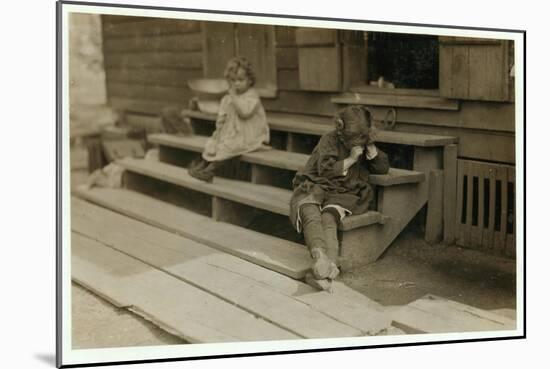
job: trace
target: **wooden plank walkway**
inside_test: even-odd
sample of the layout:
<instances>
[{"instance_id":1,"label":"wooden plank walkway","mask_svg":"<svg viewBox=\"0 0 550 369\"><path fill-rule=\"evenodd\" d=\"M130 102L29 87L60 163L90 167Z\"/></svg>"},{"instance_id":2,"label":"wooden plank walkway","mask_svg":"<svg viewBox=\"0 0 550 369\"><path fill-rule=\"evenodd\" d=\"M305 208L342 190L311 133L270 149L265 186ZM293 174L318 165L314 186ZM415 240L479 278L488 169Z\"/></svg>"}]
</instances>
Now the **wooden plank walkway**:
<instances>
[{"instance_id":1,"label":"wooden plank walkway","mask_svg":"<svg viewBox=\"0 0 550 369\"><path fill-rule=\"evenodd\" d=\"M126 307L171 333L193 343L208 342L229 342L282 339L297 339L296 335L271 323L265 321L245 311L135 259L73 232L71 245L72 253L72 277L76 282L113 302L118 306Z\"/></svg>"},{"instance_id":2,"label":"wooden plank walkway","mask_svg":"<svg viewBox=\"0 0 550 369\"><path fill-rule=\"evenodd\" d=\"M222 222L217 222L212 219L133 191L121 189L94 188L88 191L82 190L74 192L80 197L104 207L168 231L179 234L185 237L223 251L297 279L303 278L312 263L309 253L305 246L245 229L241 227ZM213 228L217 232L212 232Z\"/></svg>"},{"instance_id":3,"label":"wooden plank walkway","mask_svg":"<svg viewBox=\"0 0 550 369\"><path fill-rule=\"evenodd\" d=\"M443 298L432 295L427 295L407 305L393 309L390 313L397 327L408 333L443 333L458 332L481 331L512 330L516 328L515 321L501 315Z\"/></svg>"},{"instance_id":4,"label":"wooden plank walkway","mask_svg":"<svg viewBox=\"0 0 550 369\"><path fill-rule=\"evenodd\" d=\"M73 215L72 226L73 230L121 252L215 296L244 310L262 318L301 337L311 338L357 336L368 334L375 334L390 327L391 321L388 316L378 311L376 304L365 304L366 298L354 298L341 285L333 295L315 290L307 285L233 256L179 236L148 225L75 198L72 203Z\"/></svg>"}]
</instances>

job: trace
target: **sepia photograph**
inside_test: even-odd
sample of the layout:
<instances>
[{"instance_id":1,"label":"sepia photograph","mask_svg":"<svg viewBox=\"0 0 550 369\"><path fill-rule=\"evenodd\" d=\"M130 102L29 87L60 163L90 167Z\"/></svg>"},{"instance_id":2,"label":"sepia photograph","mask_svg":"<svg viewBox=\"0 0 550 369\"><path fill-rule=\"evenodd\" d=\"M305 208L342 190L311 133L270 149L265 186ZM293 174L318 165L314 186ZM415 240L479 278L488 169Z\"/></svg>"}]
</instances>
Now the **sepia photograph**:
<instances>
[{"instance_id":1,"label":"sepia photograph","mask_svg":"<svg viewBox=\"0 0 550 369\"><path fill-rule=\"evenodd\" d=\"M60 232L58 243L58 366L227 356L517 338L525 337L524 296L524 31L435 26L148 7L62 2L58 4L58 121Z\"/></svg>"}]
</instances>

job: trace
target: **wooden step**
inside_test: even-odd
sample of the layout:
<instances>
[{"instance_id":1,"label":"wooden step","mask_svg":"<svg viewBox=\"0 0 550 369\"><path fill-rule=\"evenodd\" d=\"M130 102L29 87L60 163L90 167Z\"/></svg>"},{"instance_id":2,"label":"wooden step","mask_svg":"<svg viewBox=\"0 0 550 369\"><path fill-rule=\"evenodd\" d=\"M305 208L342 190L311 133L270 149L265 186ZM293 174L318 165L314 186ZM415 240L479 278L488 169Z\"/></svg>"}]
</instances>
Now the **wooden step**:
<instances>
[{"instance_id":1,"label":"wooden step","mask_svg":"<svg viewBox=\"0 0 550 369\"><path fill-rule=\"evenodd\" d=\"M192 343L213 342L230 342L284 339L295 339L299 336L279 327L212 295L129 256L79 234L72 233L71 244L71 264L72 280L112 302L117 306L127 308L131 311L151 321L165 330Z\"/></svg>"},{"instance_id":2,"label":"wooden step","mask_svg":"<svg viewBox=\"0 0 550 369\"><path fill-rule=\"evenodd\" d=\"M272 149L270 150L261 150L245 154L240 157L242 161L255 164L282 169L293 171L301 170L305 165L310 155L280 150ZM179 136L168 134L152 134L147 137L150 142L160 145L200 153L203 151L207 137L198 135L192 136ZM409 183L417 183L425 180L425 174L421 172L394 168L390 168L389 173L384 175L378 175L370 174L369 181L372 185L386 186Z\"/></svg>"},{"instance_id":3,"label":"wooden step","mask_svg":"<svg viewBox=\"0 0 550 369\"><path fill-rule=\"evenodd\" d=\"M182 208L133 191L122 189L94 188L90 190L75 190L74 195L99 205L149 224L180 235L278 272L296 279L303 279L311 264L311 258L305 246L245 229L241 227L223 222L217 222L210 218L195 213Z\"/></svg>"},{"instance_id":4,"label":"wooden step","mask_svg":"<svg viewBox=\"0 0 550 369\"><path fill-rule=\"evenodd\" d=\"M291 191L271 186L227 179L216 176L211 184L195 179L188 174L187 169L164 163L131 158L126 158L116 162L127 170L206 194L265 210L288 217L290 199L292 195ZM387 220L377 211L369 211L363 214L346 217L340 224L340 230L349 230L374 224L382 223Z\"/></svg>"},{"instance_id":5,"label":"wooden step","mask_svg":"<svg viewBox=\"0 0 550 369\"><path fill-rule=\"evenodd\" d=\"M349 298L338 290L333 295L317 291L310 286L231 255L177 235L113 212L79 199L72 199L72 219L71 226L73 230L156 268L262 318L301 337L309 338L351 336L377 333L389 327L391 322L387 315L381 314L378 306L364 303L365 299Z\"/></svg>"},{"instance_id":6,"label":"wooden step","mask_svg":"<svg viewBox=\"0 0 550 369\"><path fill-rule=\"evenodd\" d=\"M313 135L322 135L334 129L331 118L312 117L305 115L301 115L280 113L268 112L267 118L270 128L275 131ZM457 143L457 137L426 134L379 130L377 137L377 141L386 143L417 146L420 147L440 147L450 144ZM216 115L203 113L198 111L189 110L185 110L181 113L189 117L215 123Z\"/></svg>"}]
</instances>

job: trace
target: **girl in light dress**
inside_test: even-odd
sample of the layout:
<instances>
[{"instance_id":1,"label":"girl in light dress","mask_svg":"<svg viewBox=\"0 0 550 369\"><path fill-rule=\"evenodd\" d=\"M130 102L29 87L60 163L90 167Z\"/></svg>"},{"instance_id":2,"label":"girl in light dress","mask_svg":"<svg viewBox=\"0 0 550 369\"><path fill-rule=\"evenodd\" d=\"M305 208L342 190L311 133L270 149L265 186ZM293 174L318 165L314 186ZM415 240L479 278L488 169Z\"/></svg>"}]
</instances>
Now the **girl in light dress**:
<instances>
[{"instance_id":1,"label":"girl in light dress","mask_svg":"<svg viewBox=\"0 0 550 369\"><path fill-rule=\"evenodd\" d=\"M205 145L201 161L191 166L189 173L192 177L211 183L215 174L223 165L227 161L242 154L256 150L269 143L270 135L265 112L258 93L253 87L255 83L255 78L250 61L243 57L235 57L228 62L224 74L229 86L229 91L221 100L220 107L216 121L216 129Z\"/></svg>"}]
</instances>

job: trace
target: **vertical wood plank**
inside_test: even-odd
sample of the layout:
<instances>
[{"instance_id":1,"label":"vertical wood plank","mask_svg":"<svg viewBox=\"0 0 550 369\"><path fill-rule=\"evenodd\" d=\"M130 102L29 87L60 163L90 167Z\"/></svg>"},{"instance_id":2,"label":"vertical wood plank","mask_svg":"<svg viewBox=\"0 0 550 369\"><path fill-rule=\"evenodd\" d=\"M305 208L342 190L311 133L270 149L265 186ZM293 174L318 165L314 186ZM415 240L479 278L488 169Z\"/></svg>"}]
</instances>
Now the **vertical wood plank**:
<instances>
[{"instance_id":1,"label":"vertical wood plank","mask_svg":"<svg viewBox=\"0 0 550 369\"><path fill-rule=\"evenodd\" d=\"M237 26L238 43L237 54L245 57L251 62L255 72L257 81L257 87L262 88L274 88L277 83L277 70L275 60L275 32L273 26L252 24L239 23Z\"/></svg>"},{"instance_id":2,"label":"vertical wood plank","mask_svg":"<svg viewBox=\"0 0 550 369\"><path fill-rule=\"evenodd\" d=\"M443 220L444 230L444 244L453 244L456 238L456 221L457 189L457 144L445 146L444 151L444 200L443 204L444 208L444 216Z\"/></svg>"},{"instance_id":3,"label":"vertical wood plank","mask_svg":"<svg viewBox=\"0 0 550 369\"><path fill-rule=\"evenodd\" d=\"M451 46L442 44L440 42L439 53L439 89L442 97L453 97L452 84L452 71L453 49Z\"/></svg>"},{"instance_id":4,"label":"vertical wood plank","mask_svg":"<svg viewBox=\"0 0 550 369\"><path fill-rule=\"evenodd\" d=\"M516 184L515 171L515 167L507 167L508 178L508 182L513 184L514 191L512 213L513 218L512 223L513 224L512 233L507 235L506 245L506 249L505 254L511 257L515 257L516 253L516 242L517 234L516 236L517 208L517 196L515 182Z\"/></svg>"},{"instance_id":5,"label":"vertical wood plank","mask_svg":"<svg viewBox=\"0 0 550 369\"><path fill-rule=\"evenodd\" d=\"M455 46L453 50L452 73L452 96L455 98L468 98L469 86L470 81L469 76L470 71L469 58L469 54L470 48L467 46Z\"/></svg>"},{"instance_id":6,"label":"vertical wood plank","mask_svg":"<svg viewBox=\"0 0 550 369\"><path fill-rule=\"evenodd\" d=\"M437 243L441 240L443 233L443 170L431 170L429 178L429 191L427 211L426 228L425 238L426 242L433 244Z\"/></svg>"},{"instance_id":7,"label":"vertical wood plank","mask_svg":"<svg viewBox=\"0 0 550 369\"><path fill-rule=\"evenodd\" d=\"M469 99L496 101L502 101L507 100L508 96L507 82L509 78L507 69L505 65L505 44L502 42L495 45L485 45L471 46L469 55L470 69Z\"/></svg>"},{"instance_id":8,"label":"vertical wood plank","mask_svg":"<svg viewBox=\"0 0 550 369\"><path fill-rule=\"evenodd\" d=\"M494 249L495 222L496 214L496 168L492 167L489 170L489 206L488 210L489 212L489 216L488 227L485 234L483 238L484 246L490 250Z\"/></svg>"},{"instance_id":9,"label":"vertical wood plank","mask_svg":"<svg viewBox=\"0 0 550 369\"><path fill-rule=\"evenodd\" d=\"M500 228L498 232L495 230L494 243L494 249L495 253L499 254L503 254L506 244L506 223L507 201L507 188L506 184L507 180L507 174L506 167L499 165L495 166L496 176L496 180L500 181L501 185L500 190L500 196L501 200L500 205L500 220L499 224ZM497 187L497 191L499 190Z\"/></svg>"},{"instance_id":10,"label":"vertical wood plank","mask_svg":"<svg viewBox=\"0 0 550 369\"><path fill-rule=\"evenodd\" d=\"M480 248L482 243L483 219L483 187L482 189L483 178L482 167L479 163L471 162L470 164L471 168L472 184L472 222L470 243L472 247L476 248ZM473 212L475 209L477 212L477 225L473 225ZM474 202L474 198L473 193L477 190L478 195L477 198L477 202ZM476 176L478 181L477 187L473 180Z\"/></svg>"},{"instance_id":11,"label":"vertical wood plank","mask_svg":"<svg viewBox=\"0 0 550 369\"><path fill-rule=\"evenodd\" d=\"M472 166L470 161L465 161L464 166L464 171L467 176L467 189L466 218L466 223L464 229L464 245L470 247L471 245L472 220L473 198L473 183Z\"/></svg>"},{"instance_id":12,"label":"vertical wood plank","mask_svg":"<svg viewBox=\"0 0 550 369\"><path fill-rule=\"evenodd\" d=\"M464 197L463 180L464 182L464 160L457 160L457 193L455 230L456 234L456 241L458 245L464 245L464 228L462 222L463 201Z\"/></svg>"},{"instance_id":13,"label":"vertical wood plank","mask_svg":"<svg viewBox=\"0 0 550 369\"><path fill-rule=\"evenodd\" d=\"M342 78L341 55L341 46L338 44L334 46L312 47L302 47L298 48L299 69L300 86L302 90L317 91L339 91L341 88Z\"/></svg>"},{"instance_id":14,"label":"vertical wood plank","mask_svg":"<svg viewBox=\"0 0 550 369\"><path fill-rule=\"evenodd\" d=\"M223 74L227 61L235 55L236 51L234 28L234 24L225 22L205 22L203 30L205 41L203 48L205 54L204 57L204 73L206 77L219 78L223 78Z\"/></svg>"}]
</instances>

